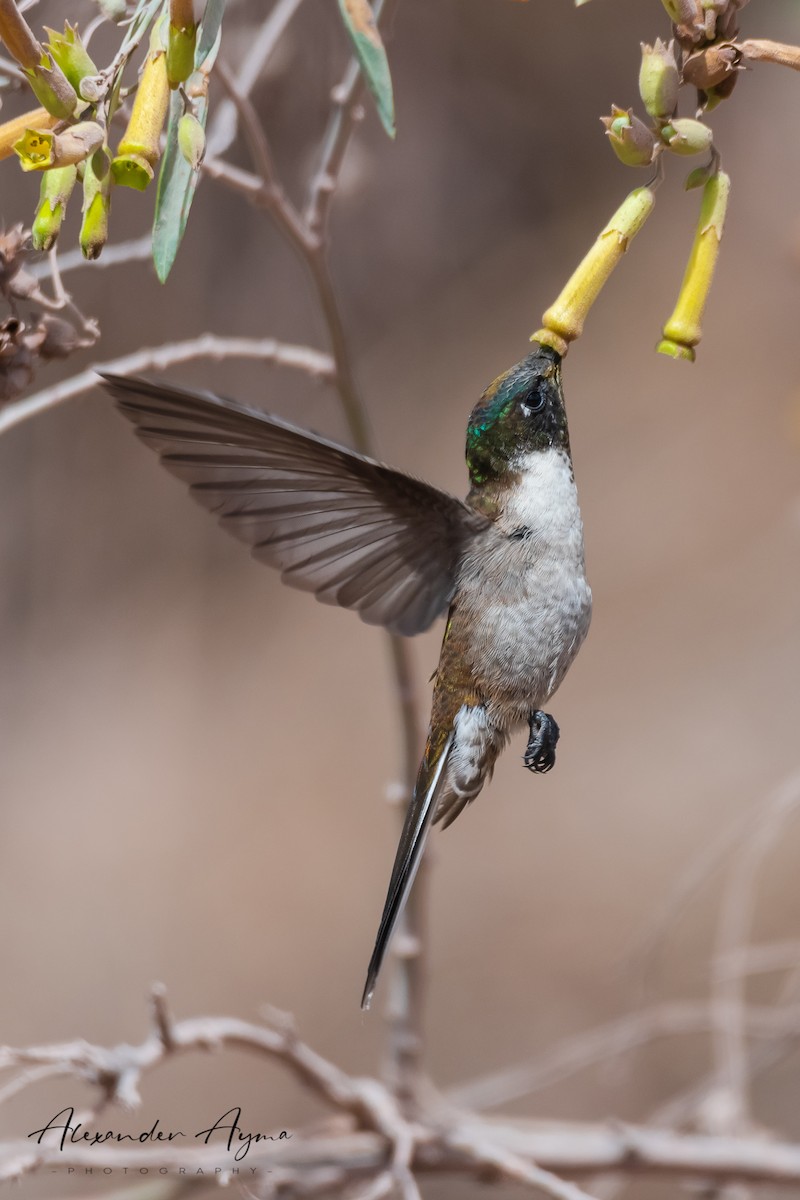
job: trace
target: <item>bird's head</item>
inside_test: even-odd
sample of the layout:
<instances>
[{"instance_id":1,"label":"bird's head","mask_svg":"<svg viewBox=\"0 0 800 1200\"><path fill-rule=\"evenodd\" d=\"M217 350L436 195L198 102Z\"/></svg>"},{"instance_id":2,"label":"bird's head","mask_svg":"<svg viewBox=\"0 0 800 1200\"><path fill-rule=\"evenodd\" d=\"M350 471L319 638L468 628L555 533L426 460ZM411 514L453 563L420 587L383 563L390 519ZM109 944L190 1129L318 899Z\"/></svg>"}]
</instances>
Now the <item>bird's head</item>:
<instances>
[{"instance_id":1,"label":"bird's head","mask_svg":"<svg viewBox=\"0 0 800 1200\"><path fill-rule=\"evenodd\" d=\"M568 428L561 381L561 358L550 347L541 347L494 380L471 413L467 431L466 455L471 484L476 487L499 481L506 473L516 471L527 453L555 448L569 452Z\"/></svg>"}]
</instances>

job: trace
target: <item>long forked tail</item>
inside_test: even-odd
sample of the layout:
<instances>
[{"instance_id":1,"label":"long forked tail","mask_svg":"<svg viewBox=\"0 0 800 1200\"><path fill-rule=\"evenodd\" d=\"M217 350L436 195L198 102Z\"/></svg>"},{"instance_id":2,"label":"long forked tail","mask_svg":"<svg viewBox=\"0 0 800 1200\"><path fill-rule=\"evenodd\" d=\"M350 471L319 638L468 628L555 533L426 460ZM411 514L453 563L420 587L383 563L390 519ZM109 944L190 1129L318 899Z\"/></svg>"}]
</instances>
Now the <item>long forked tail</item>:
<instances>
[{"instance_id":1,"label":"long forked tail","mask_svg":"<svg viewBox=\"0 0 800 1200\"><path fill-rule=\"evenodd\" d=\"M438 801L445 775L445 768L453 745L454 735L452 730L447 737L437 758L430 765L426 754L402 830L379 928L369 965L361 1003L361 1009L369 1009L378 977L390 940L407 901L422 855L429 830L435 815Z\"/></svg>"}]
</instances>

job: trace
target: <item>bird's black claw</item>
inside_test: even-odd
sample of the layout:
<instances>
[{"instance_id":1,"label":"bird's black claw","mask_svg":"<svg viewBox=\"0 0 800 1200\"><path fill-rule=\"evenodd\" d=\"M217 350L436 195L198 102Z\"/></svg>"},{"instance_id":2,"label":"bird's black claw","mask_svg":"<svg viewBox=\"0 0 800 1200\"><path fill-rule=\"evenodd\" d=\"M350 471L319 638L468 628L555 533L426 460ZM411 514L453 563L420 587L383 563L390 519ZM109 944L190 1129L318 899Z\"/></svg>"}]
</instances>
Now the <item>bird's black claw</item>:
<instances>
[{"instance_id":1,"label":"bird's black claw","mask_svg":"<svg viewBox=\"0 0 800 1200\"><path fill-rule=\"evenodd\" d=\"M531 714L529 721L530 729L530 736L523 761L526 768L536 773L545 773L551 770L555 763L556 749L560 734L559 726L552 716L542 711L538 710Z\"/></svg>"}]
</instances>

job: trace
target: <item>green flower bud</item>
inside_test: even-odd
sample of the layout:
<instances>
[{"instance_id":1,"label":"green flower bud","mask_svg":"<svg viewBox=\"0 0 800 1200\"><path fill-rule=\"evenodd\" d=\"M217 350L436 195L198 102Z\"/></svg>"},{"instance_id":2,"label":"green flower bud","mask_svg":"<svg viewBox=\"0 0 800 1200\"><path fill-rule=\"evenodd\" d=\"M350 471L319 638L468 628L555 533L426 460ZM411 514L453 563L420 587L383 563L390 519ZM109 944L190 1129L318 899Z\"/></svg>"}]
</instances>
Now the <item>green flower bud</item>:
<instances>
[{"instance_id":1,"label":"green flower bud","mask_svg":"<svg viewBox=\"0 0 800 1200\"><path fill-rule=\"evenodd\" d=\"M35 249L41 251L48 251L54 245L59 234L67 203L77 179L77 165L69 165L64 167L48 170L42 176L39 207L32 226L32 242Z\"/></svg>"},{"instance_id":2,"label":"green flower bud","mask_svg":"<svg viewBox=\"0 0 800 1200\"><path fill-rule=\"evenodd\" d=\"M153 168L160 155L160 136L166 117L169 100L169 86L166 67L166 57L163 52L157 51L150 54L145 63L127 130L119 146L111 168L116 183L143 191L154 176Z\"/></svg>"},{"instance_id":3,"label":"green flower bud","mask_svg":"<svg viewBox=\"0 0 800 1200\"><path fill-rule=\"evenodd\" d=\"M51 58L47 51L43 51L40 61L36 66L25 69L25 74L34 93L42 105L53 115L62 119L70 119L74 114L78 101L77 93L65 76L60 68Z\"/></svg>"},{"instance_id":4,"label":"green flower bud","mask_svg":"<svg viewBox=\"0 0 800 1200\"><path fill-rule=\"evenodd\" d=\"M676 118L661 129L661 137L672 152L681 155L692 155L709 151L713 141L713 133L711 129L701 122L692 118Z\"/></svg>"},{"instance_id":5,"label":"green flower bud","mask_svg":"<svg viewBox=\"0 0 800 1200\"><path fill-rule=\"evenodd\" d=\"M79 92L80 84L84 77L97 75L97 68L85 48L75 28L66 21L63 35L46 27L46 31L49 35L48 48L53 58L71 85Z\"/></svg>"},{"instance_id":6,"label":"green flower bud","mask_svg":"<svg viewBox=\"0 0 800 1200\"><path fill-rule=\"evenodd\" d=\"M639 92L647 112L651 117L664 119L671 116L677 105L680 82L680 74L675 58L673 41L667 45L658 38L653 46L641 43L642 57L639 76Z\"/></svg>"},{"instance_id":7,"label":"green flower bud","mask_svg":"<svg viewBox=\"0 0 800 1200\"><path fill-rule=\"evenodd\" d=\"M193 25L181 28L170 23L168 31L166 58L167 74L170 86L173 90L181 83L186 81L194 69L197 26Z\"/></svg>"},{"instance_id":8,"label":"green flower bud","mask_svg":"<svg viewBox=\"0 0 800 1200\"><path fill-rule=\"evenodd\" d=\"M205 151L205 132L200 122L193 113L186 112L179 120L177 131L178 144L182 154L193 170L197 170L203 158Z\"/></svg>"},{"instance_id":9,"label":"green flower bud","mask_svg":"<svg viewBox=\"0 0 800 1200\"><path fill-rule=\"evenodd\" d=\"M684 187L686 191L693 190L704 186L710 177L714 166L710 164L702 167L696 168L690 172L685 181Z\"/></svg>"},{"instance_id":10,"label":"green flower bud","mask_svg":"<svg viewBox=\"0 0 800 1200\"><path fill-rule=\"evenodd\" d=\"M706 182L694 242L675 309L663 329L664 338L657 348L658 352L692 361L695 357L694 348L702 337L701 320L713 277L723 230L730 187L730 177L720 171Z\"/></svg>"},{"instance_id":11,"label":"green flower bud","mask_svg":"<svg viewBox=\"0 0 800 1200\"><path fill-rule=\"evenodd\" d=\"M94 158L86 162L83 183L83 218L79 238L81 249L85 259L94 260L99 256L107 239L110 204L111 173L107 168L107 151L105 168L100 175L95 169Z\"/></svg>"},{"instance_id":12,"label":"green flower bud","mask_svg":"<svg viewBox=\"0 0 800 1200\"><path fill-rule=\"evenodd\" d=\"M612 104L612 115L601 118L610 142L617 156L624 164L632 166L649 166L653 161L657 145L657 141L651 130L638 118L633 115L631 110L623 110Z\"/></svg>"},{"instance_id":13,"label":"green flower bud","mask_svg":"<svg viewBox=\"0 0 800 1200\"><path fill-rule=\"evenodd\" d=\"M703 107L704 111L708 112L713 110L724 100L730 96L738 79L738 73L732 73L728 77L715 87L710 88L706 91L700 91L699 94Z\"/></svg>"}]
</instances>

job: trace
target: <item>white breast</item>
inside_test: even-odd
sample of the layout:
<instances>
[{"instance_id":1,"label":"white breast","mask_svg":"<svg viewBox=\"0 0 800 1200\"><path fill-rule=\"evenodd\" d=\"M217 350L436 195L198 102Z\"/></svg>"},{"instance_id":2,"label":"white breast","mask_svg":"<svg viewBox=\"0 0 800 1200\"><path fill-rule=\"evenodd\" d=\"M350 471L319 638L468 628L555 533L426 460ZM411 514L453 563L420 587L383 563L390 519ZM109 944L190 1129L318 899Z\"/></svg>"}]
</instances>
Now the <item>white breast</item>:
<instances>
[{"instance_id":1,"label":"white breast","mask_svg":"<svg viewBox=\"0 0 800 1200\"><path fill-rule=\"evenodd\" d=\"M508 494L498 526L508 533L523 527L530 528L537 542L546 541L580 549L581 557L583 553L583 535L576 488L571 463L567 454L561 450L551 449L526 454L515 466L520 475L519 483Z\"/></svg>"},{"instance_id":2,"label":"white breast","mask_svg":"<svg viewBox=\"0 0 800 1200\"><path fill-rule=\"evenodd\" d=\"M530 453L518 464L519 481L504 500L502 512L476 556L465 564L460 601L470 609L470 623L474 631L471 659L475 673L483 679L486 692L494 697L499 723L509 726L526 719L529 712L544 705L560 683L588 630L591 612L591 593L585 577L583 532L574 479L568 455L558 449Z\"/></svg>"}]
</instances>

